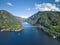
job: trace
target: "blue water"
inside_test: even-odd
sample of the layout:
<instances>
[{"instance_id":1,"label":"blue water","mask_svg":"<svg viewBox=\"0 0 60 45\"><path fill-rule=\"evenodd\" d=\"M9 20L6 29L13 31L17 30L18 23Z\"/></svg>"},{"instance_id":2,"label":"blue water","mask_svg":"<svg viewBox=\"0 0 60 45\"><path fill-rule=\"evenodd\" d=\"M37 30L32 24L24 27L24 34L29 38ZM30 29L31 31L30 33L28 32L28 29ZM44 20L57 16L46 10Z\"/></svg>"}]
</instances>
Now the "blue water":
<instances>
[{"instance_id":1,"label":"blue water","mask_svg":"<svg viewBox=\"0 0 60 45\"><path fill-rule=\"evenodd\" d=\"M37 30L36 27L33 26L27 23L23 23L24 28L25 29L19 32L0 32L0 45L60 45L60 42L49 37L40 30Z\"/></svg>"}]
</instances>

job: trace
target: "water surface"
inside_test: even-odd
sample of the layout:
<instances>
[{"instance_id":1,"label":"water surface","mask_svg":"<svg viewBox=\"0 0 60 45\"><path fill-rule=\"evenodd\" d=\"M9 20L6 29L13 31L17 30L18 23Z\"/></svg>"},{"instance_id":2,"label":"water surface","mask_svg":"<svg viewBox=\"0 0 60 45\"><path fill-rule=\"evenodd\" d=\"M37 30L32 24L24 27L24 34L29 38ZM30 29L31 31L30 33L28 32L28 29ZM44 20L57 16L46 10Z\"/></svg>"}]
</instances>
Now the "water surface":
<instances>
[{"instance_id":1,"label":"water surface","mask_svg":"<svg viewBox=\"0 0 60 45\"><path fill-rule=\"evenodd\" d=\"M60 45L60 42L49 37L40 30L37 30L36 27L32 26L32 25L27 23L23 23L24 27L24 30L23 30L19 32L0 32L0 45Z\"/></svg>"}]
</instances>

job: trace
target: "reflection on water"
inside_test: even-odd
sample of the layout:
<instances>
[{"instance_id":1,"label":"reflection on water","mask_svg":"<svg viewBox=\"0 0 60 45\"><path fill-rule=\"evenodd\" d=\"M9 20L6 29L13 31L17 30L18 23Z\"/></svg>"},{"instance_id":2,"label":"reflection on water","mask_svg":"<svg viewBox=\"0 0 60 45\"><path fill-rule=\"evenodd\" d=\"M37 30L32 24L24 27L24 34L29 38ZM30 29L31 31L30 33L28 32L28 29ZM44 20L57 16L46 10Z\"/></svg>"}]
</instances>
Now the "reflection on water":
<instances>
[{"instance_id":1,"label":"reflection on water","mask_svg":"<svg viewBox=\"0 0 60 45\"><path fill-rule=\"evenodd\" d=\"M19 32L0 32L0 45L60 45L60 41L59 43L58 41L51 38L44 34L41 30L37 30L36 28L31 25L27 23L23 23L25 29ZM30 27L27 27L28 26Z\"/></svg>"}]
</instances>

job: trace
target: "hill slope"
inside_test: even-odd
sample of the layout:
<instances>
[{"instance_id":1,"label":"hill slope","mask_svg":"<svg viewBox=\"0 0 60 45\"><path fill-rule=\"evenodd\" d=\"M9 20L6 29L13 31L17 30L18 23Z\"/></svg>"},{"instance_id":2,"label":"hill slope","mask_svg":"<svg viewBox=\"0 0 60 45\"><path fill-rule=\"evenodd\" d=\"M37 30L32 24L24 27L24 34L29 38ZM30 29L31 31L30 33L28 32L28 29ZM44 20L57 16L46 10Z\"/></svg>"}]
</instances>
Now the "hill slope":
<instances>
[{"instance_id":1,"label":"hill slope","mask_svg":"<svg viewBox=\"0 0 60 45\"><path fill-rule=\"evenodd\" d=\"M37 27L37 28L42 30L47 34L54 38L60 39L60 12L53 12L49 11L45 11L43 12L39 12L35 14L28 18L27 23L28 21L31 25L32 24Z\"/></svg>"},{"instance_id":2,"label":"hill slope","mask_svg":"<svg viewBox=\"0 0 60 45\"><path fill-rule=\"evenodd\" d=\"M22 29L23 29L23 27L20 22L18 22L15 18L15 16L14 16L10 13L9 12L4 10L0 10L0 31L18 31Z\"/></svg>"}]
</instances>

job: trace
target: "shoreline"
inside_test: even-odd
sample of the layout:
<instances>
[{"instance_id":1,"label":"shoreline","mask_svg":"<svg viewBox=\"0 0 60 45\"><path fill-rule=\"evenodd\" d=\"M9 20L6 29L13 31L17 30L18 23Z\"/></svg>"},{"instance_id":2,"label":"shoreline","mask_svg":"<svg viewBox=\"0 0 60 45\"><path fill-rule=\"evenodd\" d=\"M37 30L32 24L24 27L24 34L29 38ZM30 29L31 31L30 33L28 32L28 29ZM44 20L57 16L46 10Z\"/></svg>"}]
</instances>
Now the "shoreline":
<instances>
[{"instance_id":1,"label":"shoreline","mask_svg":"<svg viewBox=\"0 0 60 45\"><path fill-rule=\"evenodd\" d=\"M0 30L0 32L18 32L22 30L24 30L24 28L17 30L10 30L4 29L6 30L2 29L4 30Z\"/></svg>"},{"instance_id":2,"label":"shoreline","mask_svg":"<svg viewBox=\"0 0 60 45\"><path fill-rule=\"evenodd\" d=\"M45 32L43 28L36 25L32 24L34 26L38 26L36 27L39 31L40 30L45 33L45 34L53 39L55 39L59 41L60 41L60 37L57 37L52 35L47 32Z\"/></svg>"}]
</instances>

